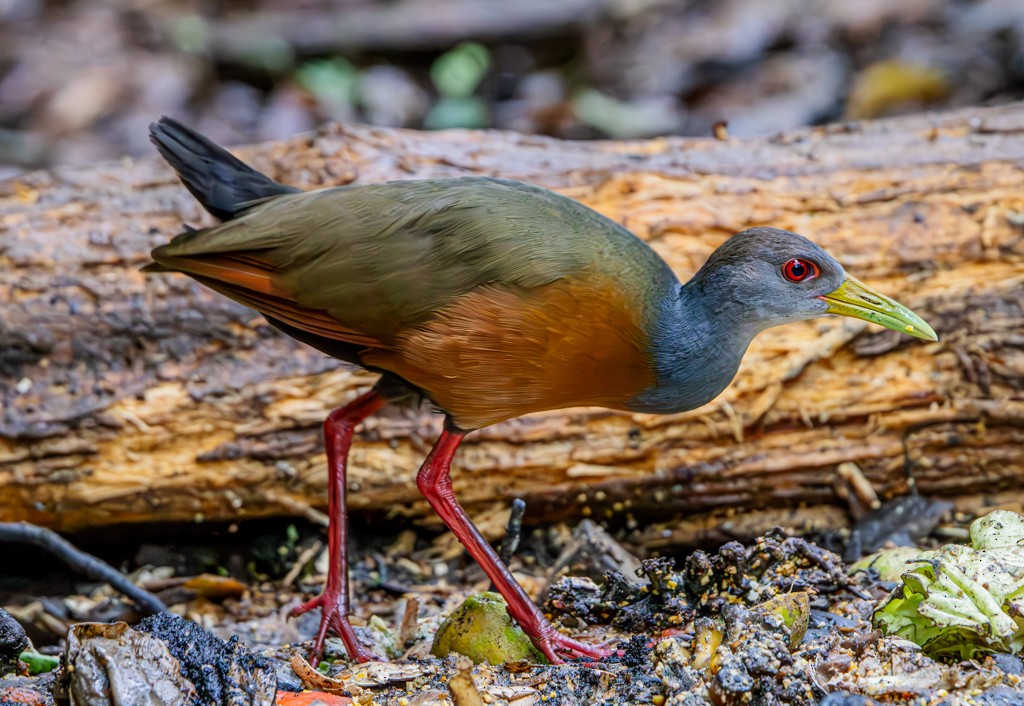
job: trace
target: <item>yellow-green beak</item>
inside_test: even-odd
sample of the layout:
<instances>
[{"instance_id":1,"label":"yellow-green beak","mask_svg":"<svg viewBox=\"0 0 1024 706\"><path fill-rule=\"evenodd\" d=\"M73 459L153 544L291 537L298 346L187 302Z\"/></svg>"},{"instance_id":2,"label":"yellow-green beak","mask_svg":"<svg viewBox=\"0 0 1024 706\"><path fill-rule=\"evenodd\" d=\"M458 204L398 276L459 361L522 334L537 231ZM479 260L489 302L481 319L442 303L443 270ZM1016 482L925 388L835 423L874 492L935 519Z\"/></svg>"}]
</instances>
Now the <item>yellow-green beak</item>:
<instances>
[{"instance_id":1,"label":"yellow-green beak","mask_svg":"<svg viewBox=\"0 0 1024 706\"><path fill-rule=\"evenodd\" d=\"M933 329L919 316L901 304L889 298L849 275L842 285L832 292L821 297L828 305L827 313L842 315L862 319L927 341L938 341L937 336Z\"/></svg>"}]
</instances>

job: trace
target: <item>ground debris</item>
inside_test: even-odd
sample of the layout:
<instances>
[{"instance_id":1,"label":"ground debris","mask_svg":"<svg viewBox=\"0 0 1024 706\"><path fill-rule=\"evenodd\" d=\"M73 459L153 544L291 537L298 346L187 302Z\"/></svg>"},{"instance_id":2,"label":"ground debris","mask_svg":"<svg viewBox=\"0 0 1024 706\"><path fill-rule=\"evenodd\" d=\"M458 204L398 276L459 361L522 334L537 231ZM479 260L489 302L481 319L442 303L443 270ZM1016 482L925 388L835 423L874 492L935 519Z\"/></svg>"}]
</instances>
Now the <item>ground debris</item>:
<instances>
[{"instance_id":1,"label":"ground debris","mask_svg":"<svg viewBox=\"0 0 1024 706\"><path fill-rule=\"evenodd\" d=\"M139 631L153 635L166 644L171 655L178 660L183 674L194 684L201 703L238 705L269 703L276 689L275 673L270 661L252 652L235 637L224 642L195 623L167 613L161 613L144 619L137 627Z\"/></svg>"},{"instance_id":2,"label":"ground debris","mask_svg":"<svg viewBox=\"0 0 1024 706\"><path fill-rule=\"evenodd\" d=\"M796 591L807 591L817 594L831 594L845 588L857 595L863 594L848 577L841 558L799 537L787 537L778 529L756 539L749 547L736 542L725 543L713 556L698 550L687 559L683 572L685 588L699 606L718 612L728 603L756 604L778 595Z\"/></svg>"},{"instance_id":3,"label":"ground debris","mask_svg":"<svg viewBox=\"0 0 1024 706\"><path fill-rule=\"evenodd\" d=\"M544 605L546 612L560 618L574 618L586 624L603 624L633 632L650 632L682 625L693 617L694 611L683 589L681 578L676 574L673 561L666 559L650 559L642 562L636 574L647 581L641 584L630 580L617 571L607 572L601 586L586 578L567 578L549 587L548 598Z\"/></svg>"},{"instance_id":4,"label":"ground debris","mask_svg":"<svg viewBox=\"0 0 1024 706\"><path fill-rule=\"evenodd\" d=\"M24 629L11 615L0 608L0 677L17 670L19 663L19 654L28 646L28 640Z\"/></svg>"},{"instance_id":5,"label":"ground debris","mask_svg":"<svg viewBox=\"0 0 1024 706\"><path fill-rule=\"evenodd\" d=\"M195 623L167 614L159 614L143 620L136 630L124 623L107 624L85 623L74 626L70 631L56 690L58 700L89 706L104 706L117 703L160 706L265 706L273 703L276 690L274 670L270 661L253 653L236 639L224 643Z\"/></svg>"},{"instance_id":6,"label":"ground debris","mask_svg":"<svg viewBox=\"0 0 1024 706\"><path fill-rule=\"evenodd\" d=\"M70 631L56 690L57 700L87 706L105 706L112 703L130 703L146 706L178 705L189 706L197 703L195 688L181 672L180 664L172 657L166 644L151 635L134 630L125 623L106 624L84 623L74 626Z\"/></svg>"},{"instance_id":7,"label":"ground debris","mask_svg":"<svg viewBox=\"0 0 1024 706\"><path fill-rule=\"evenodd\" d=\"M864 555L877 551L888 543L904 546L912 546L931 533L940 520L953 506L950 502L917 495L901 496L883 504L878 508L862 517L852 529L844 555L845 561L854 561Z\"/></svg>"},{"instance_id":8,"label":"ground debris","mask_svg":"<svg viewBox=\"0 0 1024 706\"><path fill-rule=\"evenodd\" d=\"M849 576L839 557L808 542L773 531L744 544L732 542L713 552L695 552L677 562L666 558L645 559L630 580L612 570L599 579L566 576L550 584L544 612L576 637L617 647L619 654L600 663L541 665L528 659L499 665L468 665L456 655L434 658L429 650L441 623L469 597L488 587L477 568L458 557L439 562L430 543L382 537L378 549L357 553L353 563L354 593L362 597L353 623L364 638L375 633L405 652L390 662L350 664L334 640L329 641L328 658L315 670L303 658L319 616L290 621L284 617L300 597L280 581L249 583L245 595L196 596L174 607L220 636L238 635L266 658L284 704L307 704L319 697L339 703L397 705L482 703L515 705L652 703L667 706L818 704L906 703L908 699L930 706L1015 703L1006 695L1022 693L1021 660L1008 654L947 665L935 661L906 639L884 636L871 625L872 612L889 588L871 569ZM534 535L533 553L511 559L518 577L537 595L571 535L568 529ZM295 582L305 591L315 591L318 577L305 575ZM546 549L538 544L537 536L562 538ZM199 641L184 630L179 634L185 644ZM33 679L45 699L45 677ZM216 654L204 660L220 673Z\"/></svg>"},{"instance_id":9,"label":"ground debris","mask_svg":"<svg viewBox=\"0 0 1024 706\"><path fill-rule=\"evenodd\" d=\"M449 689L456 706L483 706L484 701L476 686L471 674L473 661L466 657L457 660L457 673L449 681Z\"/></svg>"},{"instance_id":10,"label":"ground debris","mask_svg":"<svg viewBox=\"0 0 1024 706\"><path fill-rule=\"evenodd\" d=\"M563 576L584 577L598 579L610 571L617 572L626 581L638 584L642 582L640 561L611 536L598 524L585 518L574 529L569 542L556 560L550 571L549 586Z\"/></svg>"},{"instance_id":11,"label":"ground debris","mask_svg":"<svg viewBox=\"0 0 1024 706\"><path fill-rule=\"evenodd\" d=\"M872 699L914 698L939 705L950 694L977 695L998 688L1020 688L1020 677L1013 675L1013 665L997 666L993 659L981 666L968 661L954 666L936 663L907 640L883 637L871 624L871 608L888 591L875 574L861 572L850 578L840 558L804 540L773 531L746 545L729 542L713 554L695 551L678 568L668 559L645 560L637 574L646 582L636 587L610 571L600 583L578 578L565 579L552 586L544 609L567 624L599 623L642 633L653 650L638 661L637 638L630 641L631 662L636 672L652 672L658 681L657 693L666 705L697 704L816 704L832 692L848 692L852 703L872 704Z\"/></svg>"},{"instance_id":12,"label":"ground debris","mask_svg":"<svg viewBox=\"0 0 1024 706\"><path fill-rule=\"evenodd\" d=\"M546 610L555 616L575 618L589 624L606 624L629 631L646 632L678 627L693 619L698 611L716 615L727 605L735 603L754 605L779 595L805 591L814 594L830 594L849 587L858 595L864 593L852 584L839 557L804 540L773 532L759 538L748 547L736 542L729 542L712 555L699 551L693 552L679 571L671 559L649 559L642 562L637 574L644 582L629 581L619 572L608 572L601 584L582 578L566 578L549 588Z\"/></svg>"}]
</instances>

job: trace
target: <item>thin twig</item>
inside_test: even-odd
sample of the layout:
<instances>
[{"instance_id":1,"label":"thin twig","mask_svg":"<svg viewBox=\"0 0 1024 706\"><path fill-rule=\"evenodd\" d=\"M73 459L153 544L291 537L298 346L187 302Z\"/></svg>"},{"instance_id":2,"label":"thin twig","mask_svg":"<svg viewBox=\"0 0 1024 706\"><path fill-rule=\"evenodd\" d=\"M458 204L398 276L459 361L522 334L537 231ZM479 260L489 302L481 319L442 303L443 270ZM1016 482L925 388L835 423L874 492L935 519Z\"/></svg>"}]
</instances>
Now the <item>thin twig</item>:
<instances>
[{"instance_id":1,"label":"thin twig","mask_svg":"<svg viewBox=\"0 0 1024 706\"><path fill-rule=\"evenodd\" d=\"M304 549L299 555L296 560L283 579L281 584L282 588L287 588L291 586L299 575L308 562L315 558L324 546L320 540L316 540L312 545Z\"/></svg>"},{"instance_id":2,"label":"thin twig","mask_svg":"<svg viewBox=\"0 0 1024 706\"><path fill-rule=\"evenodd\" d=\"M48 529L24 522L0 523L0 542L15 542L35 545L55 555L73 569L94 579L103 581L133 601L144 614L167 612L167 607L159 598L131 582L124 574L100 559L80 550L56 533Z\"/></svg>"},{"instance_id":3,"label":"thin twig","mask_svg":"<svg viewBox=\"0 0 1024 706\"><path fill-rule=\"evenodd\" d=\"M316 525L326 527L330 525L330 517L326 514L314 508L307 503L272 489L264 492L263 495L265 501L279 506L288 511L301 516Z\"/></svg>"}]
</instances>

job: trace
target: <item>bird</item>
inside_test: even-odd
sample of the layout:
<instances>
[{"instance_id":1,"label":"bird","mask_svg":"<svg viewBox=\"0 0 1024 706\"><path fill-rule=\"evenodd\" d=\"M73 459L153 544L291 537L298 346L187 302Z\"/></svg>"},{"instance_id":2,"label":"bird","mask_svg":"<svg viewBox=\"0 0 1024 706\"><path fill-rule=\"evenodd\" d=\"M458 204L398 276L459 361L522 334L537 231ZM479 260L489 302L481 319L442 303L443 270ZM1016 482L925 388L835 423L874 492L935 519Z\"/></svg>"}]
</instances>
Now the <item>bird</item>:
<instances>
[{"instance_id":1,"label":"bird","mask_svg":"<svg viewBox=\"0 0 1024 706\"><path fill-rule=\"evenodd\" d=\"M147 272L179 272L258 312L279 331L334 358L380 374L374 386L327 416L322 430L328 466L329 572L323 593L294 609L294 616L319 607L322 618L311 650L317 659L328 634L340 636L351 661L364 662L380 658L360 642L351 624L347 569L346 464L356 426L388 403L426 402L445 417L442 432L417 473L417 488L506 600L508 612L550 662L604 659L613 651L560 633L533 603L458 503L449 477L452 459L467 433L533 412L591 405L635 413L670 414L694 409L714 399L730 384L753 337L770 327L831 314L860 318L929 342L938 340L934 330L916 313L852 277L826 250L799 234L765 226L753 227L727 238L685 284L649 245L621 225L578 202L541 187L507 179L475 176L353 184L306 191L270 179L185 124L165 117L150 126L151 141L204 209L222 222L209 228L187 229L153 250Z\"/></svg>"}]
</instances>

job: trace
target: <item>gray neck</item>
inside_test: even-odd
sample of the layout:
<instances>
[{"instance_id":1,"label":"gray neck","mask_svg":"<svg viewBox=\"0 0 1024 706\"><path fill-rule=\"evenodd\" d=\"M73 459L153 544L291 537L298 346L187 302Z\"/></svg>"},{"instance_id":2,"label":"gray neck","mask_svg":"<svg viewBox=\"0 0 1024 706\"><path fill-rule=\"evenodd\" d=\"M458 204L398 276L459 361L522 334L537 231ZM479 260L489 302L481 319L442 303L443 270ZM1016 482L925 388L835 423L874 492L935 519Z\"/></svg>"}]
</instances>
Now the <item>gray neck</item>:
<instances>
[{"instance_id":1,"label":"gray neck","mask_svg":"<svg viewBox=\"0 0 1024 706\"><path fill-rule=\"evenodd\" d=\"M730 314L736 302L718 301L704 294L699 283L692 280L678 289L677 296L666 297L651 340L651 353L657 372L657 383L635 397L627 406L631 411L666 414L687 411L698 407L717 397L732 381L747 347L757 331Z\"/></svg>"}]
</instances>

